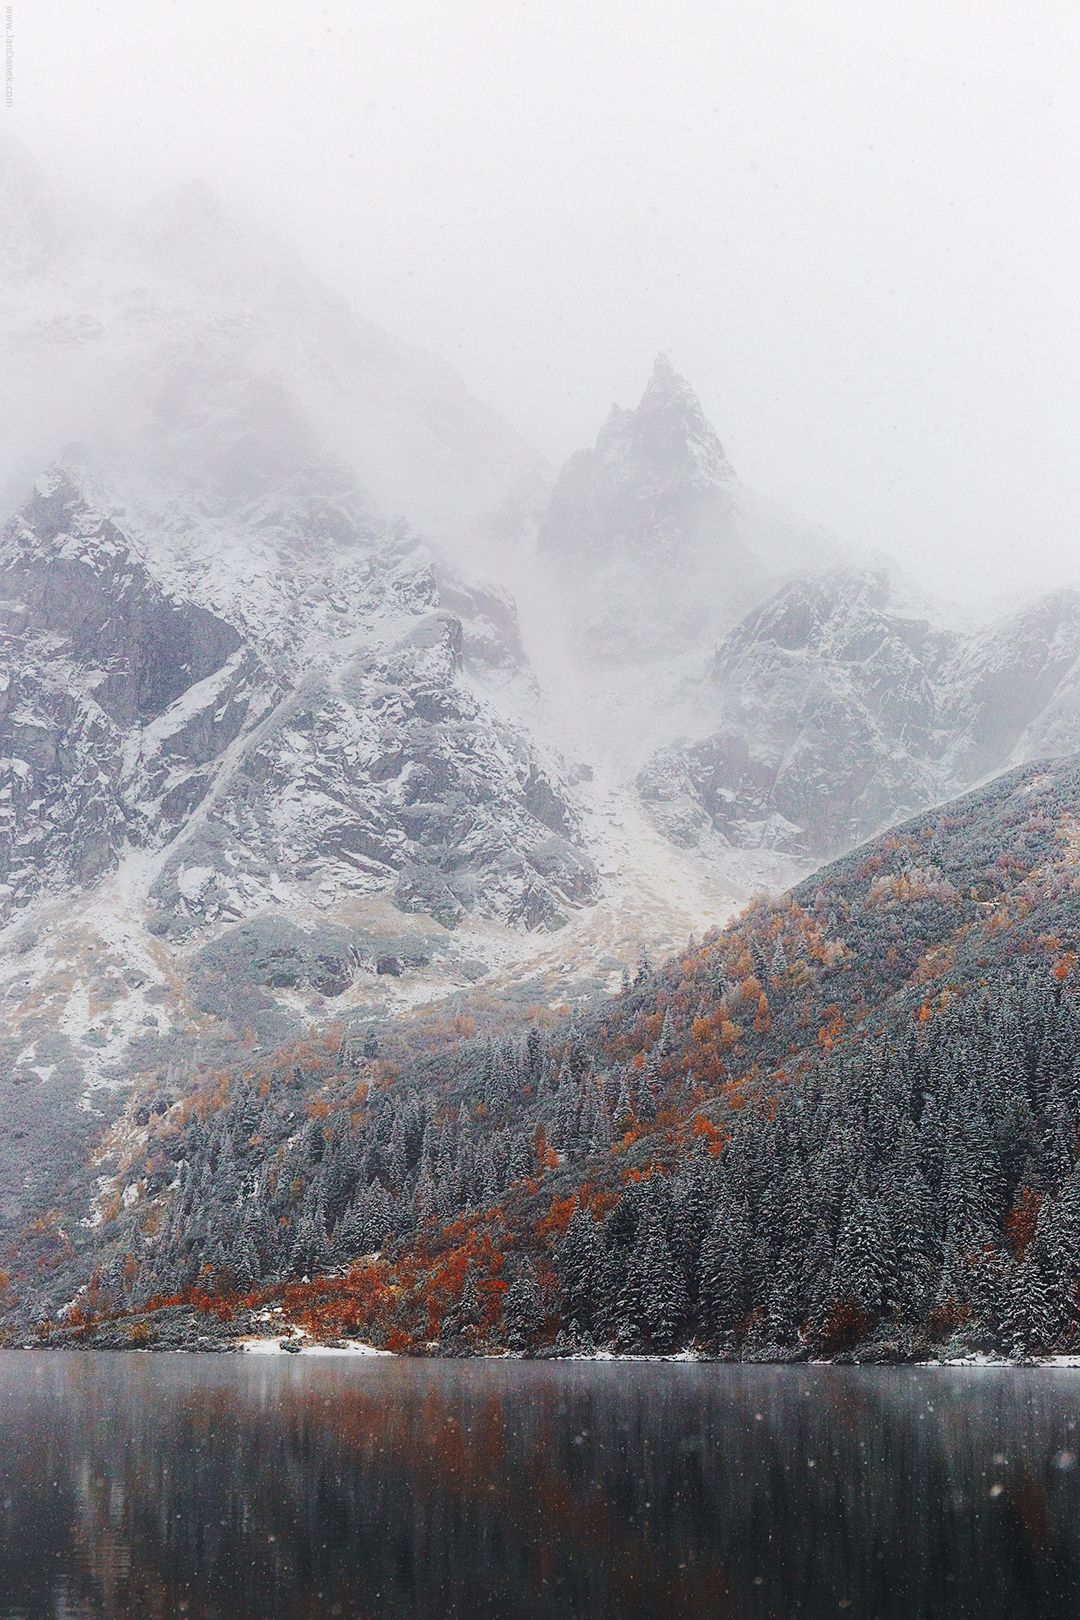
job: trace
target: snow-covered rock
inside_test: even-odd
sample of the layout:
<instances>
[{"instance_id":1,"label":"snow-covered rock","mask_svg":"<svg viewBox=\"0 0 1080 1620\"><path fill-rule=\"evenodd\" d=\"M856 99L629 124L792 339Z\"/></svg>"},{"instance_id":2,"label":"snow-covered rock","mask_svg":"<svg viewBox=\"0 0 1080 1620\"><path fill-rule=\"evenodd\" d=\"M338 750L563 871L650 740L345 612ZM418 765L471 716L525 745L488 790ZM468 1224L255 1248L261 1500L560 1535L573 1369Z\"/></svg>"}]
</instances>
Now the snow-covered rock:
<instances>
[{"instance_id":1,"label":"snow-covered rock","mask_svg":"<svg viewBox=\"0 0 1080 1620\"><path fill-rule=\"evenodd\" d=\"M403 905L455 922L472 910L531 927L552 925L593 893L594 874L556 768L467 683L463 673L464 621L441 606L437 575L424 548L398 529L373 541L366 530L340 536L344 553L325 560L320 582L310 561L304 591L292 597L289 641L259 645L240 611L231 623L161 587L147 558L112 521L89 506L66 473L52 469L0 535L0 591L6 600L8 684L0 700L0 755L8 761L7 836L0 846L0 872L11 908L117 868L127 844L163 852L149 896L158 932L186 933L211 920L236 920L300 894L316 906L349 890L393 890ZM495 637L486 595L477 639L489 655ZM503 637L512 635L510 608L503 603ZM453 600L468 606L476 599L458 586Z\"/></svg>"},{"instance_id":2,"label":"snow-covered rock","mask_svg":"<svg viewBox=\"0 0 1080 1620\"><path fill-rule=\"evenodd\" d=\"M887 825L1023 760L1072 750L1080 730L1080 595L1058 591L974 633L945 624L897 590L884 571L842 567L798 577L749 614L720 641L694 691L694 734L657 751L638 776L639 789L657 824L676 842L692 846L715 834L735 848L778 848L804 858L839 852Z\"/></svg>"},{"instance_id":3,"label":"snow-covered rock","mask_svg":"<svg viewBox=\"0 0 1080 1620\"><path fill-rule=\"evenodd\" d=\"M593 447L575 452L559 473L539 528L539 553L560 597L579 650L587 659L634 665L665 665L689 648L700 649L791 568L814 561L826 548L822 537L784 518L742 486L692 387L661 352L637 407L628 410L614 405Z\"/></svg>"}]
</instances>

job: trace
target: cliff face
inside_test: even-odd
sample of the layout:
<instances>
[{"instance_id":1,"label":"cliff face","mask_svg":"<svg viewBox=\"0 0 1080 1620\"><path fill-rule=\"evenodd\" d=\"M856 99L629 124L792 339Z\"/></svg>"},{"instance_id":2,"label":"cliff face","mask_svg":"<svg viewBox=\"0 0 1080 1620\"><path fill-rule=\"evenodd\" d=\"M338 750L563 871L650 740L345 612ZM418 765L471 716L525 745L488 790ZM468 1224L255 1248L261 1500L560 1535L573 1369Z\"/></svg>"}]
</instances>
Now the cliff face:
<instances>
[{"instance_id":1,"label":"cliff face","mask_svg":"<svg viewBox=\"0 0 1080 1620\"><path fill-rule=\"evenodd\" d=\"M835 854L905 814L946 798L1010 763L1069 748L1077 732L1077 662L1080 651L1080 597L1058 592L979 632L960 632L899 598L885 573L845 568L799 577L744 617L719 643L693 688L693 737L658 751L638 776L639 788L658 824L676 841L694 845L717 835L726 846L777 848L812 858Z\"/></svg>"},{"instance_id":2,"label":"cliff face","mask_svg":"<svg viewBox=\"0 0 1080 1620\"><path fill-rule=\"evenodd\" d=\"M330 1000L390 1002L467 983L531 934L551 932L595 896L597 878L561 758L528 727L535 691L511 595L475 572L495 545L492 514L543 473L536 456L444 366L360 319L286 250L225 214L206 187L191 187L124 221L72 204L6 146L0 153L0 189L7 205L0 326L6 373L0 399L0 1004L3 1020L0 1084L36 1088L62 1085L107 1115L140 1068L302 1026ZM257 964L285 952L276 976L220 942L244 928Z\"/></svg>"}]
</instances>

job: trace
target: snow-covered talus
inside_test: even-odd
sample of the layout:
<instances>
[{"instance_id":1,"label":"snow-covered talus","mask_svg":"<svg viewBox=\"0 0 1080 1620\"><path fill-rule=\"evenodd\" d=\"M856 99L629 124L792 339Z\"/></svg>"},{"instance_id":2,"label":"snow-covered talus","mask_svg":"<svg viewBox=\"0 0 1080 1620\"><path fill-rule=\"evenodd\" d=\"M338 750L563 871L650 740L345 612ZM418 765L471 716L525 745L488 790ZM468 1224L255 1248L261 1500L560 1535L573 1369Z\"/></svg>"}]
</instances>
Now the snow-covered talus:
<instances>
[{"instance_id":1,"label":"snow-covered talus","mask_svg":"<svg viewBox=\"0 0 1080 1620\"><path fill-rule=\"evenodd\" d=\"M568 642L560 619L558 590L541 567L522 590L523 640L537 686L510 694L521 724L566 758L584 841L600 873L596 903L571 916L565 928L549 940L533 939L525 949L500 945L501 975L514 980L539 975L551 988L562 984L569 995L584 979L609 984L644 953L656 959L730 917L754 894L787 886L806 871L806 863L774 849L734 849L718 834L681 848L663 833L642 801L634 778L654 751L689 714L686 691L695 662L672 655L662 685L654 674L586 657Z\"/></svg>"},{"instance_id":2,"label":"snow-covered talus","mask_svg":"<svg viewBox=\"0 0 1080 1620\"><path fill-rule=\"evenodd\" d=\"M756 894L784 888L805 874L806 864L772 851L753 852L726 849L717 842L709 850L682 850L662 835L646 813L635 791L622 777L602 770L578 789L586 838L601 864L599 894L595 903L572 917L565 928L549 940L537 940L512 968L508 962L502 971L509 977L556 975L571 995L577 980L595 975L610 989L644 955L656 961L685 946L687 939L725 923Z\"/></svg>"}]
</instances>

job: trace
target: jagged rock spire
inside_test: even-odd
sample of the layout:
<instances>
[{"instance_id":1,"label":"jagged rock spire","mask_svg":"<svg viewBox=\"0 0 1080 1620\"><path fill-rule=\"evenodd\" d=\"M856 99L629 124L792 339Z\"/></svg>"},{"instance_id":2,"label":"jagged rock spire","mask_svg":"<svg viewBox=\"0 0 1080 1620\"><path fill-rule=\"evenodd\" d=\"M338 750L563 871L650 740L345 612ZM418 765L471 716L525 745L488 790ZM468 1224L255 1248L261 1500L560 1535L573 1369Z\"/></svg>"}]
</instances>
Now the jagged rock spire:
<instances>
[{"instance_id":1,"label":"jagged rock spire","mask_svg":"<svg viewBox=\"0 0 1080 1620\"><path fill-rule=\"evenodd\" d=\"M630 410L614 406L592 449L576 453L559 474L541 536L542 547L572 552L578 557L634 552L672 558L681 552L683 539L700 536L704 527L721 527L736 474L690 383L676 371L665 351L659 352L638 405Z\"/></svg>"},{"instance_id":2,"label":"jagged rock spire","mask_svg":"<svg viewBox=\"0 0 1080 1620\"><path fill-rule=\"evenodd\" d=\"M636 411L627 415L637 423L644 446L658 461L662 459L671 474L688 474L696 487L728 483L735 475L718 435L706 416L697 394L687 379L676 370L666 352L661 350L656 356L651 375Z\"/></svg>"}]
</instances>

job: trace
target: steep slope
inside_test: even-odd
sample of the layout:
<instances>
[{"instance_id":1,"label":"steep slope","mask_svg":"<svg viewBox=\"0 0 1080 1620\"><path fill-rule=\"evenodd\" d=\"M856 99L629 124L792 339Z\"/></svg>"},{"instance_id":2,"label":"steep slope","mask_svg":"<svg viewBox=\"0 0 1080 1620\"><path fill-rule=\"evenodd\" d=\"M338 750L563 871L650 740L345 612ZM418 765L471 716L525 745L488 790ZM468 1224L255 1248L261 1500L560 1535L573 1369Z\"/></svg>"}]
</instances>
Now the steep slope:
<instances>
[{"instance_id":1,"label":"steep slope","mask_svg":"<svg viewBox=\"0 0 1080 1620\"><path fill-rule=\"evenodd\" d=\"M720 641L694 694L695 720L704 735L689 743L659 751L639 777L640 791L669 836L689 843L714 830L732 845L766 845L805 854L836 852L895 817L943 796L937 764L943 752L938 690L942 666L957 638L896 603L884 573L840 568L795 579L753 611Z\"/></svg>"},{"instance_id":2,"label":"steep slope","mask_svg":"<svg viewBox=\"0 0 1080 1620\"><path fill-rule=\"evenodd\" d=\"M522 681L512 605L489 592L448 581L449 611L432 557L406 529L378 525L363 494L339 492L321 542L307 512L296 513L294 485L264 507L282 537L291 522L306 554L291 574L265 575L259 613L233 597L215 614L161 579L152 552L89 503L66 472L50 471L0 535L5 680L0 705L0 870L4 1075L13 1084L120 1085L162 1050L190 1057L207 1042L225 1051L254 1027L265 1038L302 1023L330 997L373 994L380 960L397 963L392 978L441 956L452 984L483 970L474 945L450 935L466 917L490 918L505 929L552 929L595 894L596 874L556 759L537 749L487 694L493 680ZM242 925L256 959L277 958L277 972L229 961L222 938Z\"/></svg>"},{"instance_id":3,"label":"steep slope","mask_svg":"<svg viewBox=\"0 0 1080 1620\"><path fill-rule=\"evenodd\" d=\"M211 766L245 726L273 701L274 682L232 627L195 604L180 602L162 590L116 525L87 505L67 475L57 469L41 477L33 494L0 535L0 592L4 596L4 690L0 705L0 749L5 786L0 861L0 923L43 890L65 890L115 868L127 843L163 842L197 804L209 786Z\"/></svg>"},{"instance_id":4,"label":"steep slope","mask_svg":"<svg viewBox=\"0 0 1080 1620\"><path fill-rule=\"evenodd\" d=\"M858 1353L878 1360L986 1349L1023 1354L1070 1347L1080 1328L1080 1090L1076 951L1080 943L1080 760L1023 769L881 838L631 984L583 1018L513 1026L498 1007L460 1008L456 1024L403 1022L253 1062L229 1084L210 1075L192 1096L170 1082L150 1088L98 1151L89 1226L75 1227L87 1180L69 1185L66 1203L15 1245L8 1308L12 1322L49 1317L61 1341L184 1343L194 1332L214 1341L268 1320L446 1353L545 1345L667 1351L683 1346L763 1357Z\"/></svg>"},{"instance_id":5,"label":"steep slope","mask_svg":"<svg viewBox=\"0 0 1080 1620\"><path fill-rule=\"evenodd\" d=\"M754 610L721 640L692 692L691 739L657 751L637 778L642 797L666 834L679 843L780 849L802 857L834 854L906 813L941 800L1013 762L1074 747L1080 727L1076 696L1080 647L1080 596L1058 591L975 633L948 626L897 590L884 571L844 567L798 577Z\"/></svg>"},{"instance_id":6,"label":"steep slope","mask_svg":"<svg viewBox=\"0 0 1080 1620\"><path fill-rule=\"evenodd\" d=\"M961 639L942 672L941 725L950 733L948 768L953 780L972 780L1000 767L1003 762L1071 752L1076 744L1080 714L1080 592L1065 589L1051 592L971 636Z\"/></svg>"}]
</instances>

